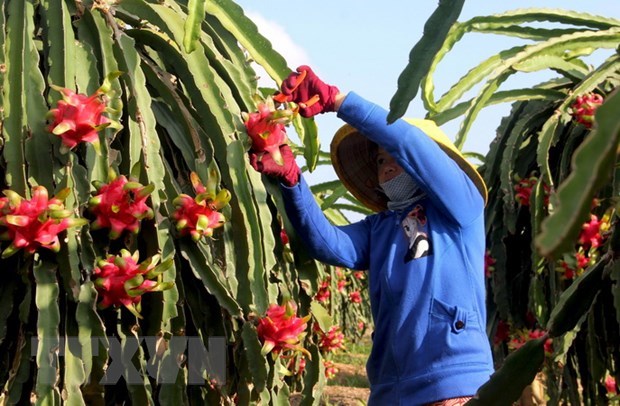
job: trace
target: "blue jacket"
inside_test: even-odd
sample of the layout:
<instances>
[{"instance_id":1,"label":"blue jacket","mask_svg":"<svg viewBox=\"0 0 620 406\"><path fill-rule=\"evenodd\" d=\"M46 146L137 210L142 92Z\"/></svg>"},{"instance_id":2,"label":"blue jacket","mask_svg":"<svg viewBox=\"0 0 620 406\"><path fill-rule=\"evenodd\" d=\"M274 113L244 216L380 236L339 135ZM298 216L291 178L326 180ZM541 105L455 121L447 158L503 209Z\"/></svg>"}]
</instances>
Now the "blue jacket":
<instances>
[{"instance_id":1,"label":"blue jacket","mask_svg":"<svg viewBox=\"0 0 620 406\"><path fill-rule=\"evenodd\" d=\"M338 227L331 225L321 212L303 178L293 187L282 187L288 217L314 257L323 262L359 270L368 270L371 306L375 327L372 350L366 366L371 387L370 405L415 405L456 397L474 395L479 387L487 381L493 372L490 344L485 332L486 319L484 271L485 234L484 227L484 202L479 192L465 173L422 131L402 120L387 126L387 111L353 93L349 93L340 107L338 116L385 149L428 195L407 209L399 211L387 210L346 226Z\"/></svg>"}]
</instances>

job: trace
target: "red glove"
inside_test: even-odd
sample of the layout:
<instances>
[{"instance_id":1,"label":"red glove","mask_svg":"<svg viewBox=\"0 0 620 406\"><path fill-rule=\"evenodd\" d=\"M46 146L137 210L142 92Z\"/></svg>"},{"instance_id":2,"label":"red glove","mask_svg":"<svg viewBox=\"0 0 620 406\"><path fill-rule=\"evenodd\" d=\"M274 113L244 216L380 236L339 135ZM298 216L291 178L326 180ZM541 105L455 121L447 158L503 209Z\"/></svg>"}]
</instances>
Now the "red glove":
<instances>
[{"instance_id":1,"label":"red glove","mask_svg":"<svg viewBox=\"0 0 620 406\"><path fill-rule=\"evenodd\" d=\"M274 100L281 102L287 102L292 101L298 104L299 108L299 113L304 117L308 118L320 113L334 111L335 98L339 93L339 89L335 86L328 85L316 76L310 67L303 65L297 68L297 73L293 72L284 80L281 86L281 93L274 95Z\"/></svg>"},{"instance_id":2,"label":"red glove","mask_svg":"<svg viewBox=\"0 0 620 406\"><path fill-rule=\"evenodd\" d=\"M251 150L249 152L250 165L259 172L271 177L279 179L280 182L288 186L295 186L298 182L301 171L296 162L293 154L290 148L287 144L280 145L280 150L283 160L283 165L280 165L274 161L271 154L267 153L257 153Z\"/></svg>"}]
</instances>

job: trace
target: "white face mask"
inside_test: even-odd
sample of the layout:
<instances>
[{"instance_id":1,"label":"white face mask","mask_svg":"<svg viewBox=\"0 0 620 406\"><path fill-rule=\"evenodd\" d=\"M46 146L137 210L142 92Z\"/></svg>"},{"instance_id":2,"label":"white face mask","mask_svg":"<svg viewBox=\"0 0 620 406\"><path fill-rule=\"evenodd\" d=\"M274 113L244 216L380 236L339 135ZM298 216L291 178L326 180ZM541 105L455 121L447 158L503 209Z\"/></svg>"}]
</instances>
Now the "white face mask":
<instances>
[{"instance_id":1,"label":"white face mask","mask_svg":"<svg viewBox=\"0 0 620 406\"><path fill-rule=\"evenodd\" d=\"M407 201L415 194L418 189L418 186L412 178L405 172L402 173L387 181L380 184L380 188L390 201L395 203Z\"/></svg>"}]
</instances>

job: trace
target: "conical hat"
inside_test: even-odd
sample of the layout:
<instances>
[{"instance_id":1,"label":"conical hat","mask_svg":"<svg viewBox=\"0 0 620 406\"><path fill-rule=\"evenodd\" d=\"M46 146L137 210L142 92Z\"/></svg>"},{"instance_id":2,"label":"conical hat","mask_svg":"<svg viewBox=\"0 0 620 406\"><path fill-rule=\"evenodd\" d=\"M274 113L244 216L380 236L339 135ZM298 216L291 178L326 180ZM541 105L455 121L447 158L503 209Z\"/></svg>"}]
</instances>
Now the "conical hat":
<instances>
[{"instance_id":1,"label":"conical hat","mask_svg":"<svg viewBox=\"0 0 620 406\"><path fill-rule=\"evenodd\" d=\"M384 195L378 192L378 182L376 165L371 154L373 147L370 141L349 124L344 124L336 133L331 143L331 160L337 175L348 190L365 206L376 212L384 211L387 207L387 201ZM487 198L487 191L485 183L476 168L468 161L439 127L432 120L418 119L405 119L411 124L415 125L436 142L449 157L453 159L470 178L481 194L486 204Z\"/></svg>"}]
</instances>

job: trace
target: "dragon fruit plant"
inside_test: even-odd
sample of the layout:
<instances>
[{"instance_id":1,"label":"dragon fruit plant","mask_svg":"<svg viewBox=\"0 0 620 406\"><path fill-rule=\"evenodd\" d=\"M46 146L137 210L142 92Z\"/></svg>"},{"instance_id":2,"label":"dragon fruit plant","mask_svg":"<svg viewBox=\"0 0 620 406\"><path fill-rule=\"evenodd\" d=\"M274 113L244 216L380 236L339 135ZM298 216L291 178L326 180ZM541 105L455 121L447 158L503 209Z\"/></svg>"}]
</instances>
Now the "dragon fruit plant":
<instances>
[{"instance_id":1,"label":"dragon fruit plant","mask_svg":"<svg viewBox=\"0 0 620 406\"><path fill-rule=\"evenodd\" d=\"M110 255L105 259L99 260L97 266L93 271L94 284L100 299L98 306L101 310L111 306L118 307L123 306L140 319L141 301L142 295L148 292L162 291L172 288L173 282L163 282L163 273L173 266L173 257L159 264L160 256L155 255L138 264L139 250L132 253L122 248L120 256Z\"/></svg>"},{"instance_id":2,"label":"dragon fruit plant","mask_svg":"<svg viewBox=\"0 0 620 406\"><path fill-rule=\"evenodd\" d=\"M173 200L173 204L176 208L172 216L176 223L177 230L183 235L190 235L193 241L199 241L203 236L208 237L212 237L214 229L223 226L226 220L223 214L218 211L227 205L231 198L230 192L226 189L222 189L216 193L216 185L212 182L207 182L207 185L202 184L197 173L191 171L190 178L196 197L192 197L186 194L182 194Z\"/></svg>"},{"instance_id":3,"label":"dragon fruit plant","mask_svg":"<svg viewBox=\"0 0 620 406\"><path fill-rule=\"evenodd\" d=\"M276 163L282 165L283 161L280 152L279 147L287 142L287 137L285 127L291 120L294 114L292 110L288 109L276 109L272 98L268 98L264 103L259 103L257 112L250 113L242 112L242 116L247 132L252 144L251 149L258 153L265 152L270 154Z\"/></svg>"},{"instance_id":4,"label":"dragon fruit plant","mask_svg":"<svg viewBox=\"0 0 620 406\"><path fill-rule=\"evenodd\" d=\"M96 217L90 227L94 230L105 228L110 229L109 234L110 239L117 239L125 231L137 234L140 229L140 220L153 218L153 210L145 203L154 189L154 185L150 184L146 186L134 181L130 181L123 175L119 176L113 171L109 171L110 183L93 182L96 191L89 201L89 209Z\"/></svg>"},{"instance_id":5,"label":"dragon fruit plant","mask_svg":"<svg viewBox=\"0 0 620 406\"><path fill-rule=\"evenodd\" d=\"M2 253L2 258L6 258L14 254L22 248L29 255L34 253L40 248L45 248L58 253L60 246L60 242L58 236L61 232L71 227L77 227L86 224L86 220L72 217L72 211L65 209L64 201L71 191L67 188L62 190L53 198L49 199L47 189L43 186L35 186L32 191L32 199L26 199L9 189L3 191L4 197L0 198L0 227L2 231L0 239L12 242Z\"/></svg>"}]
</instances>

